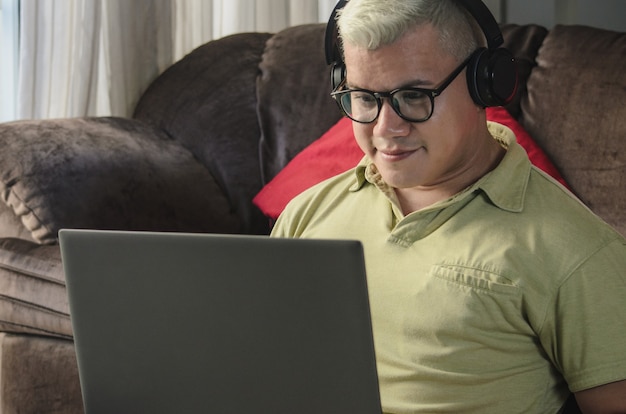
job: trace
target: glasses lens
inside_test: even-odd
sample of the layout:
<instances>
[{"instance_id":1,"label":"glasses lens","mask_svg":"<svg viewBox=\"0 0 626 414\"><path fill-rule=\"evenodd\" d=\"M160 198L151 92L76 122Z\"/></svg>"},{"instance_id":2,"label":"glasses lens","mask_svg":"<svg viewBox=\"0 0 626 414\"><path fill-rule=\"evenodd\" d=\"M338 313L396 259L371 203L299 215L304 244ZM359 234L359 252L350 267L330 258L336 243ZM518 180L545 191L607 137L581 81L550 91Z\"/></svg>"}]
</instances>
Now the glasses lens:
<instances>
[{"instance_id":1,"label":"glasses lens","mask_svg":"<svg viewBox=\"0 0 626 414\"><path fill-rule=\"evenodd\" d=\"M341 95L340 100L343 109L349 117L359 122L371 122L378 116L378 102L376 98L372 93L365 91L347 91Z\"/></svg>"},{"instance_id":2,"label":"glasses lens","mask_svg":"<svg viewBox=\"0 0 626 414\"><path fill-rule=\"evenodd\" d=\"M433 108L431 97L422 91L410 89L401 89L392 94L391 100L397 113L406 119L412 121L422 121L428 119L431 115Z\"/></svg>"}]
</instances>

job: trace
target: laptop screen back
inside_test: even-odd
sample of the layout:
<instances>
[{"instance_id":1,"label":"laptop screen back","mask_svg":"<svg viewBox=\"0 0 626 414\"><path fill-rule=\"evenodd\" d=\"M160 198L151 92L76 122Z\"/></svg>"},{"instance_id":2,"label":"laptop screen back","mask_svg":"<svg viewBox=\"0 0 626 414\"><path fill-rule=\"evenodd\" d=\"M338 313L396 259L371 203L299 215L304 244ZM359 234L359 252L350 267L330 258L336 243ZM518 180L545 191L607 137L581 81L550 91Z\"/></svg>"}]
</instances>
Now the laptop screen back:
<instances>
[{"instance_id":1,"label":"laptop screen back","mask_svg":"<svg viewBox=\"0 0 626 414\"><path fill-rule=\"evenodd\" d=\"M381 413L362 247L356 241L275 239L261 236L248 236L73 230L61 230L60 239L86 414L121 412L138 413Z\"/></svg>"}]
</instances>

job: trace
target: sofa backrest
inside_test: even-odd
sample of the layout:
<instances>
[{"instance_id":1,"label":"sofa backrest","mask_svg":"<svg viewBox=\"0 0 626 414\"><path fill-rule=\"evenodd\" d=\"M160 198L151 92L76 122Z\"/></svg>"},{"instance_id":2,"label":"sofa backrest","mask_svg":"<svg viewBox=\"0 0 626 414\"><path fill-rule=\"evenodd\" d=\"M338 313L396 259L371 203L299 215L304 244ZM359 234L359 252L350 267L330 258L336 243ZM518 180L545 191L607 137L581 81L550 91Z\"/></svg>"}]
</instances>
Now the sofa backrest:
<instances>
[{"instance_id":1,"label":"sofa backrest","mask_svg":"<svg viewBox=\"0 0 626 414\"><path fill-rule=\"evenodd\" d=\"M232 208L242 221L242 231L248 233L267 233L269 223L252 204L251 199L262 186L259 159L259 138L261 134L256 113L256 81L265 44L272 35L267 33L244 33L223 38L204 44L170 67L153 82L141 98L134 112L134 117L160 129L187 148L211 173L228 198Z\"/></svg>"},{"instance_id":2,"label":"sofa backrest","mask_svg":"<svg viewBox=\"0 0 626 414\"><path fill-rule=\"evenodd\" d=\"M324 55L324 46L325 24L312 24L290 28L278 33L267 42L261 63L257 86L258 105L257 112L261 130L260 151L261 172L264 184L268 182L298 153L325 132L341 118L341 113L331 96L330 70L326 63Z\"/></svg>"},{"instance_id":3,"label":"sofa backrest","mask_svg":"<svg viewBox=\"0 0 626 414\"><path fill-rule=\"evenodd\" d=\"M340 118L341 114L330 97L330 73L324 58L324 23L291 27L274 35L263 33L246 33L215 40L197 49L162 74L147 91L137 106L135 117L160 127L190 150L212 173L229 198L232 207L244 222L244 232L268 232L268 222L251 203L253 196L300 151L320 136ZM518 97L506 107L528 130L552 159L578 196L618 229L626 233L625 195L616 196L615 188L624 188L626 119L622 105L626 100L626 34L573 26L555 28L551 31L536 25L502 25L505 45L516 56L520 77Z\"/></svg>"},{"instance_id":4,"label":"sofa backrest","mask_svg":"<svg viewBox=\"0 0 626 414\"><path fill-rule=\"evenodd\" d=\"M536 64L527 82L527 92L521 96L521 122L538 143L549 155L572 189L587 206L626 236L626 34L583 26L556 26L547 35L538 52Z\"/></svg>"}]
</instances>

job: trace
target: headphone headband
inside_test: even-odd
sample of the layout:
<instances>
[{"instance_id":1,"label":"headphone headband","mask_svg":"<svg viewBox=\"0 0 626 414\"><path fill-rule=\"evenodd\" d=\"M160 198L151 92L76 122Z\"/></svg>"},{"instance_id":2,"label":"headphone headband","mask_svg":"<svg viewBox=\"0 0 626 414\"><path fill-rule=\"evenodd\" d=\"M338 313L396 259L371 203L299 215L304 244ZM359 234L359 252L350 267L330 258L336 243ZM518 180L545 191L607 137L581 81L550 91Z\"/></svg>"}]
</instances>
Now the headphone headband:
<instances>
[{"instance_id":1,"label":"headphone headband","mask_svg":"<svg viewBox=\"0 0 626 414\"><path fill-rule=\"evenodd\" d=\"M328 65L338 62L342 62L341 52L339 48L338 31L336 19L337 15L337 11L344 7L348 0L339 0L333 10L325 30L325 53L326 61Z\"/></svg>"},{"instance_id":2,"label":"headphone headband","mask_svg":"<svg viewBox=\"0 0 626 414\"><path fill-rule=\"evenodd\" d=\"M503 44L503 37L498 24L494 16L484 3L480 0L458 0L459 5L460 4L469 12L479 25L487 41L488 49L495 49L499 47Z\"/></svg>"}]
</instances>

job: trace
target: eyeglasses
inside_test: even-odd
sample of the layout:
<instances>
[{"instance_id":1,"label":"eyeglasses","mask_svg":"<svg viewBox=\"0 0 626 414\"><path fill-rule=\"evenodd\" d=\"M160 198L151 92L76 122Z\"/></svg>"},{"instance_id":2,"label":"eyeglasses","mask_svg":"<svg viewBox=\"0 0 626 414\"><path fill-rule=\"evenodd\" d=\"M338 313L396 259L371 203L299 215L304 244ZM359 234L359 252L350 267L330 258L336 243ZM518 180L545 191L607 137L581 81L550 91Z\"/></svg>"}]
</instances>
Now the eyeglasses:
<instances>
[{"instance_id":1,"label":"eyeglasses","mask_svg":"<svg viewBox=\"0 0 626 414\"><path fill-rule=\"evenodd\" d=\"M365 89L343 89L346 82L345 78L331 94L345 115L354 121L361 123L370 123L375 121L379 116L383 103L382 98L388 98L394 111L403 119L410 122L424 122L431 118L434 111L434 99L444 91L469 63L469 57L449 75L438 88L434 89L415 88L411 87L405 88L400 88L387 92L376 92Z\"/></svg>"}]
</instances>

